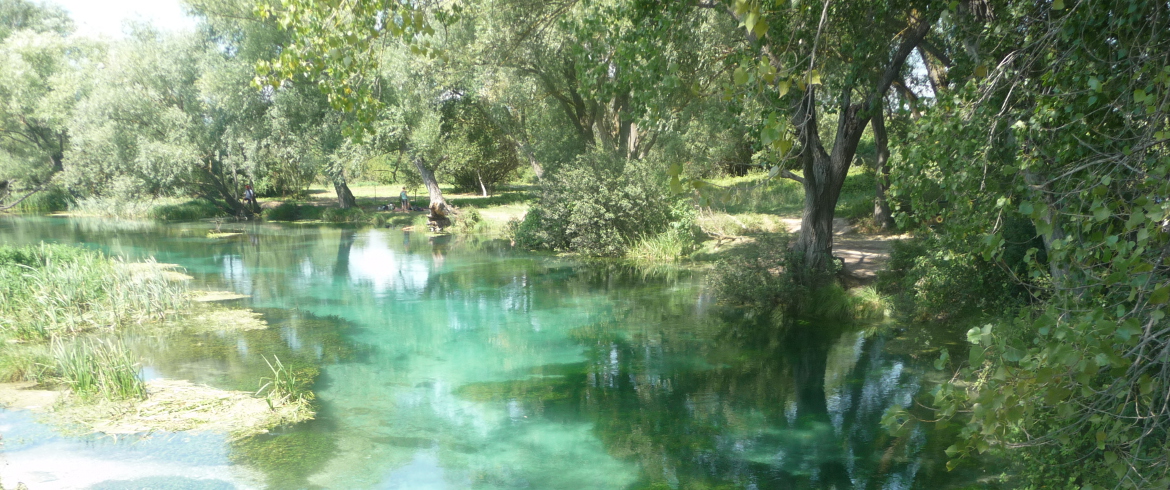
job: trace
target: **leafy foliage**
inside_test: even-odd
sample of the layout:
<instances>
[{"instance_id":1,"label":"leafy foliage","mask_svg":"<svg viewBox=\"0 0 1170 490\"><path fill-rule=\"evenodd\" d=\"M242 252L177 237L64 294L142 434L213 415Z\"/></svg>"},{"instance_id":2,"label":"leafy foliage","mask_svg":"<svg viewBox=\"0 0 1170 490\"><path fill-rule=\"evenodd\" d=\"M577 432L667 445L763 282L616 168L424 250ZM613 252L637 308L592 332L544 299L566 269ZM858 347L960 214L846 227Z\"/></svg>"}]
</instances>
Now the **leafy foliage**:
<instances>
[{"instance_id":1,"label":"leafy foliage","mask_svg":"<svg viewBox=\"0 0 1170 490\"><path fill-rule=\"evenodd\" d=\"M601 153L590 153L580 157L572 168L564 169L544 183L541 197L514 231L516 244L525 248L575 252L598 256L621 256L634 240L666 231L680 216L667 195L664 176L652 163L644 161L628 161Z\"/></svg>"},{"instance_id":2,"label":"leafy foliage","mask_svg":"<svg viewBox=\"0 0 1170 490\"><path fill-rule=\"evenodd\" d=\"M473 98L460 94L452 94L441 106L442 119L441 134L443 162L438 169L453 183L457 192L477 192L487 196L493 193L497 186L508 181L520 165L517 149L488 117L485 109Z\"/></svg>"},{"instance_id":3,"label":"leafy foliage","mask_svg":"<svg viewBox=\"0 0 1170 490\"><path fill-rule=\"evenodd\" d=\"M953 458L984 452L993 447L1029 447L1025 475L1035 484L1075 487L1156 488L1170 483L1170 456L1165 449L1170 430L1168 338L1165 308L1170 296L1164 258L1168 243L1170 153L1166 130L1170 85L1169 39L1165 36L1170 10L1163 1L1121 0L1003 5L985 26L997 35L984 37L957 28L956 35L975 41L984 61L967 67L970 78L955 85L954 97L943 97L912 131L896 186L902 223L919 223L937 217L953 251L978 243L967 255L989 261L1008 258L1012 242L1007 224L1016 219L1032 223L1041 242L1027 247L1021 255L1023 282L1041 286L1046 301L1009 319L974 328L968 334L970 356L956 363L962 383L944 385L933 395L940 419L961 424L961 440L947 451ZM1051 480L1053 464L1078 461L1062 465L1060 482Z\"/></svg>"}]
</instances>

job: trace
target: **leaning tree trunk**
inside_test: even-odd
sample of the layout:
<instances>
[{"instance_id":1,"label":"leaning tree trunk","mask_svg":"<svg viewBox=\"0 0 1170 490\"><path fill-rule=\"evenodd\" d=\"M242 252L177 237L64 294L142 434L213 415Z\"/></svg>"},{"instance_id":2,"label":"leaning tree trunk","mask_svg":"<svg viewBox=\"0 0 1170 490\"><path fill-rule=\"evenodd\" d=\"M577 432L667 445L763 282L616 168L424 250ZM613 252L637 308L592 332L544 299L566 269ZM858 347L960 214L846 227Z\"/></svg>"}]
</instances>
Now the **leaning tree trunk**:
<instances>
[{"instance_id":1,"label":"leaning tree trunk","mask_svg":"<svg viewBox=\"0 0 1170 490\"><path fill-rule=\"evenodd\" d=\"M886 194L889 186L889 175L888 160L889 156L888 137L884 121L884 108L878 107L874 112L872 121L876 151L875 180L874 222L883 230L892 228L893 220Z\"/></svg>"},{"instance_id":2,"label":"leaning tree trunk","mask_svg":"<svg viewBox=\"0 0 1170 490\"><path fill-rule=\"evenodd\" d=\"M436 211L441 215L445 215L449 214L451 210L450 206L446 203L433 172L427 165L422 157L416 157L413 161L428 191L430 201L429 206L432 211Z\"/></svg>"},{"instance_id":3,"label":"leaning tree trunk","mask_svg":"<svg viewBox=\"0 0 1170 490\"><path fill-rule=\"evenodd\" d=\"M333 183L338 200L338 204L341 209L345 209L352 208L357 206L355 197L347 185L346 181L342 175L339 175L333 179Z\"/></svg>"}]
</instances>

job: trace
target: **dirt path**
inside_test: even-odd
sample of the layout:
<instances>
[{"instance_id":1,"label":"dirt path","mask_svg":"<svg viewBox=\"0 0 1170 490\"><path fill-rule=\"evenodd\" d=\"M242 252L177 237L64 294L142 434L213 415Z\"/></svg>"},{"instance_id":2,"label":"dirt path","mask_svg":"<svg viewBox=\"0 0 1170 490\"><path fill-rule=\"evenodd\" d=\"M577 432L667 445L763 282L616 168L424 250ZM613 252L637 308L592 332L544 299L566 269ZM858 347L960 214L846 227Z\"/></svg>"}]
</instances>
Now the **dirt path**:
<instances>
[{"instance_id":1,"label":"dirt path","mask_svg":"<svg viewBox=\"0 0 1170 490\"><path fill-rule=\"evenodd\" d=\"M834 234L833 249L834 255L844 259L846 272L860 280L866 282L873 280L876 276L877 271L882 270L888 261L891 242L904 238L897 235L864 235L857 233L844 218L836 218L834 222L833 230ZM791 233L798 233L800 229L800 219L789 218L782 219Z\"/></svg>"}]
</instances>

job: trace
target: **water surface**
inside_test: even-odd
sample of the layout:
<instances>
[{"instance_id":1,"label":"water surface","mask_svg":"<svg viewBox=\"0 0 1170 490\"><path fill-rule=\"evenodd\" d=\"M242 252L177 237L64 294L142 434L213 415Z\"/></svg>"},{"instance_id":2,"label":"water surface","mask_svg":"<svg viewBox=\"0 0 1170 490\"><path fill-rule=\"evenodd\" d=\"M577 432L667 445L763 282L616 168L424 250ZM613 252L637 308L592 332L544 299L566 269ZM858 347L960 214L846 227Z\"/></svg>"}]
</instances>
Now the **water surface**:
<instances>
[{"instance_id":1,"label":"water surface","mask_svg":"<svg viewBox=\"0 0 1170 490\"><path fill-rule=\"evenodd\" d=\"M127 337L145 361L144 376L188 379L222 388L255 390L273 356L303 369L318 369L317 420L235 443L213 434L155 434L126 438L60 436L25 413L0 411L0 482L25 481L32 488L529 488L533 489L862 488L889 489L940 488L949 476L940 467L940 440L919 427L893 438L878 423L889 408L910 406L929 381L916 345L881 328L810 322L780 322L717 306L700 273L673 269L644 270L610 263L592 264L513 251L506 242L385 230L231 223L220 230L244 232L234 239L206 239L210 224L160 224L86 219L0 218L0 241L12 244L51 242L78 244L134 259L149 257L185 267L198 288L227 289L250 296L235 304L262 312L272 328L264 331Z\"/></svg>"}]
</instances>

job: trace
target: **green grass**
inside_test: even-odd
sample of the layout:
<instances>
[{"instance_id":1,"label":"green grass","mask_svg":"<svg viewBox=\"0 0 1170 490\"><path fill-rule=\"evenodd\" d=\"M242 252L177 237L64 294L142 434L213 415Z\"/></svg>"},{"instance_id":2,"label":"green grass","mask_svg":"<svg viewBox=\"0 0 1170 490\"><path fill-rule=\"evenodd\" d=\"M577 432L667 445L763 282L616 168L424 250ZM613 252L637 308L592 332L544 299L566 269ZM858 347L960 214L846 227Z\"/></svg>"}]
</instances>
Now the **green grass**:
<instances>
[{"instance_id":1,"label":"green grass","mask_svg":"<svg viewBox=\"0 0 1170 490\"><path fill-rule=\"evenodd\" d=\"M12 382L27 381L42 382L47 380L54 374L54 361L48 346L44 344L8 343L5 336L0 336L0 345L4 346L0 351L0 382Z\"/></svg>"},{"instance_id":2,"label":"green grass","mask_svg":"<svg viewBox=\"0 0 1170 490\"><path fill-rule=\"evenodd\" d=\"M694 250L694 240L684 232L673 228L660 234L644 237L628 249L626 257L634 260L654 262L671 262L679 260Z\"/></svg>"},{"instance_id":3,"label":"green grass","mask_svg":"<svg viewBox=\"0 0 1170 490\"><path fill-rule=\"evenodd\" d=\"M29 341L46 340L54 336L69 336L89 330L115 328L127 324L162 318L186 308L187 303L185 283L171 280L163 269L150 262L143 264L130 264L110 258L101 253L70 246L42 244L22 247L0 247L0 332L18 339Z\"/></svg>"},{"instance_id":4,"label":"green grass","mask_svg":"<svg viewBox=\"0 0 1170 490\"><path fill-rule=\"evenodd\" d=\"M726 199L713 203L711 207L712 211L719 211L736 216L744 214L767 214L798 219L803 211L804 199L804 191L801 184L790 179L780 178L767 179L767 173L755 172L742 177L731 177L712 179L711 182L728 190ZM875 183L874 174L867 167L853 166L847 176L835 210L836 216L853 220L872 217Z\"/></svg>"},{"instance_id":5,"label":"green grass","mask_svg":"<svg viewBox=\"0 0 1170 490\"><path fill-rule=\"evenodd\" d=\"M117 341L87 338L75 341L69 344L59 339L54 340L52 347L52 354L62 382L69 387L74 394L84 399L100 398L109 400L142 399L146 397L145 385L139 376L137 364L132 360L128 351L122 343Z\"/></svg>"},{"instance_id":6,"label":"green grass","mask_svg":"<svg viewBox=\"0 0 1170 490\"><path fill-rule=\"evenodd\" d=\"M74 203L74 199L63 187L53 186L36 193L32 195L23 201L14 208L15 211L23 213L49 213L67 210Z\"/></svg>"}]
</instances>

